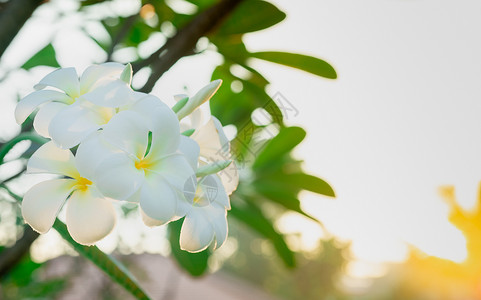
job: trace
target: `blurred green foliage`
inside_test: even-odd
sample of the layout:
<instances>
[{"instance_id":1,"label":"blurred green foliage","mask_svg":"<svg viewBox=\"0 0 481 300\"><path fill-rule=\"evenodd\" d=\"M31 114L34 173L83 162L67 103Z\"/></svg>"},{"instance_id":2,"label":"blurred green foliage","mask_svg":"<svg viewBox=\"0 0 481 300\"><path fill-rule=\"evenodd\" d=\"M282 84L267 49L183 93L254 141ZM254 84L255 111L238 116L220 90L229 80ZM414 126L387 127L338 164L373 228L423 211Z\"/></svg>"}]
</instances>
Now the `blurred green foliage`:
<instances>
[{"instance_id":1,"label":"blurred green foliage","mask_svg":"<svg viewBox=\"0 0 481 300\"><path fill-rule=\"evenodd\" d=\"M244 0L232 12L225 16L221 24L205 34L209 41L209 47L192 49L191 56L207 50L218 52L223 58L223 63L215 68L211 79L222 79L224 84L210 102L211 112L225 125L234 125L237 130L237 135L232 142L232 156L241 172L250 175L242 176L238 189L231 197L232 209L230 216L270 243L286 266L293 267L302 263L296 262L297 255L289 247L284 235L276 229L272 215L265 212L265 203L273 204L283 211L293 211L311 219L302 209L299 199L299 193L304 190L334 198L335 193L328 183L318 177L305 173L302 168L302 162L292 158L292 152L305 138L306 132L300 127L287 127L284 119L286 111L265 91L270 82L251 63L251 59L259 59L299 69L327 79L335 79L337 75L333 67L321 59L300 54L272 51L250 53L243 42L244 34L269 28L281 22L287 15L270 2L258 0ZM96 20L107 32L109 39L101 39L89 33L88 28L81 28L105 53L108 60L112 59L117 51L127 48L136 50L136 60L133 65L144 62L138 51L140 45L151 38L153 34L161 34L168 38L180 30L205 10L210 9L220 2L215 0L189 1L197 8L193 14L178 13L165 1L149 1L143 0L139 11L129 16L110 16ZM182 220L169 225L172 254L180 266L193 276L199 276L208 271L209 249L193 255L179 249L178 238ZM89 258L118 282L135 293L135 282L128 273L107 256L103 256L97 248L86 249L76 246L62 230L64 225L57 222L55 227L79 253ZM59 67L54 46L49 43L24 63L21 68L29 70L37 66ZM77 12L81 17L85 11L110 2L101 0L81 0ZM252 114L259 109L265 111L271 120L268 124L256 123ZM29 133L31 126L23 126L22 131ZM243 75L234 71L237 67ZM147 63L146 68L153 67Z\"/></svg>"}]
</instances>

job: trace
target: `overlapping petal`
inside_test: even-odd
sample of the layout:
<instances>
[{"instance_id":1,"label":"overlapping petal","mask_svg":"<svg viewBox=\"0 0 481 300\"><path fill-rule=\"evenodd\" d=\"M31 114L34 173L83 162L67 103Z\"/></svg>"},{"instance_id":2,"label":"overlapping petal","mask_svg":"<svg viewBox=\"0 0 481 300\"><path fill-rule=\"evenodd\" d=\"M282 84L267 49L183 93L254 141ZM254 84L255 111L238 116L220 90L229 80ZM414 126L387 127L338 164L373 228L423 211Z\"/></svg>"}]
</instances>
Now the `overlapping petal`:
<instances>
[{"instance_id":1,"label":"overlapping petal","mask_svg":"<svg viewBox=\"0 0 481 300\"><path fill-rule=\"evenodd\" d=\"M144 181L144 172L136 168L133 160L125 153L116 153L108 157L98 166L94 181L101 192L108 197L119 200L125 200L132 196L142 185Z\"/></svg>"},{"instance_id":2,"label":"overlapping petal","mask_svg":"<svg viewBox=\"0 0 481 300\"><path fill-rule=\"evenodd\" d=\"M50 102L41 107L37 113L34 120L33 124L34 128L38 134L47 138L50 138L50 133L49 135L48 129L52 119L56 116L59 112L68 107L68 105L64 103L58 102Z\"/></svg>"},{"instance_id":3,"label":"overlapping petal","mask_svg":"<svg viewBox=\"0 0 481 300\"><path fill-rule=\"evenodd\" d=\"M173 220L176 218L177 204L179 200L179 195L171 185L160 175L152 174L151 176L147 177L141 189L140 202L140 206L147 216L158 221L159 223L164 224Z\"/></svg>"},{"instance_id":4,"label":"overlapping petal","mask_svg":"<svg viewBox=\"0 0 481 300\"><path fill-rule=\"evenodd\" d=\"M103 131L103 138L114 146L137 158L143 158L148 146L148 136L149 130L142 117L142 116L135 112L131 111L123 111L113 117Z\"/></svg>"},{"instance_id":5,"label":"overlapping petal","mask_svg":"<svg viewBox=\"0 0 481 300\"><path fill-rule=\"evenodd\" d=\"M73 192L67 203L66 220L67 227L70 234L74 240L81 244L88 245L93 244L106 236L111 232L115 225L116 219L114 208L110 200L107 199L94 188L91 187L84 191L78 190Z\"/></svg>"},{"instance_id":6,"label":"overlapping petal","mask_svg":"<svg viewBox=\"0 0 481 300\"><path fill-rule=\"evenodd\" d=\"M76 166L81 176L90 180L94 180L96 171L99 165L107 158L114 153L120 152L121 151L115 148L104 140L100 132L95 132L84 140L82 142L79 146L76 153L75 160Z\"/></svg>"},{"instance_id":7,"label":"overlapping petal","mask_svg":"<svg viewBox=\"0 0 481 300\"><path fill-rule=\"evenodd\" d=\"M105 122L104 116L100 113L102 112L80 103L75 103L62 110L62 112L53 117L49 125L48 131L53 141L60 147L66 149L73 147L79 144L79 143L93 132L99 129Z\"/></svg>"},{"instance_id":8,"label":"overlapping petal","mask_svg":"<svg viewBox=\"0 0 481 300\"><path fill-rule=\"evenodd\" d=\"M194 214L189 214L185 217L184 222L181 229L180 238L180 245L181 249L186 251L193 252L199 252L206 249L212 242L214 238L215 234L212 225L207 216L202 213Z\"/></svg>"},{"instance_id":9,"label":"overlapping petal","mask_svg":"<svg viewBox=\"0 0 481 300\"><path fill-rule=\"evenodd\" d=\"M34 87L36 90L43 89L48 86L56 88L61 90L65 92L69 96L74 99L80 95L80 88L79 79L75 68L69 67L71 68L64 68L58 69L52 72L47 75L36 85Z\"/></svg>"},{"instance_id":10,"label":"overlapping petal","mask_svg":"<svg viewBox=\"0 0 481 300\"><path fill-rule=\"evenodd\" d=\"M38 107L42 104L47 102L54 101L65 103L71 103L71 98L65 94L61 92L50 90L39 90L31 93L22 99L17 105L15 109L15 118L17 123L19 124L23 123L30 114Z\"/></svg>"},{"instance_id":11,"label":"overlapping petal","mask_svg":"<svg viewBox=\"0 0 481 300\"><path fill-rule=\"evenodd\" d=\"M65 201L73 189L74 180L68 179L57 179L42 182L32 187L25 195L22 204L22 214L25 220L32 228L40 233L46 233L52 226L57 216Z\"/></svg>"},{"instance_id":12,"label":"overlapping petal","mask_svg":"<svg viewBox=\"0 0 481 300\"><path fill-rule=\"evenodd\" d=\"M82 95L82 98L87 100L97 105L104 107L108 107L115 108L123 106L128 104L132 104L135 100L135 95L131 88L128 85L128 84L119 79L107 82L103 85L97 87L91 91Z\"/></svg>"},{"instance_id":13,"label":"overlapping petal","mask_svg":"<svg viewBox=\"0 0 481 300\"><path fill-rule=\"evenodd\" d=\"M78 178L79 174L75 166L75 162L74 157L70 150L61 149L55 146L53 142L47 142L38 149L31 157L27 164L27 173L47 173L68 176L72 178Z\"/></svg>"},{"instance_id":14,"label":"overlapping petal","mask_svg":"<svg viewBox=\"0 0 481 300\"><path fill-rule=\"evenodd\" d=\"M161 159L156 162L155 167L151 171L164 177L169 183L171 185L177 189L182 190L186 182L190 177L194 175L194 172L184 155L178 154L175 154L168 156Z\"/></svg>"},{"instance_id":15,"label":"overlapping petal","mask_svg":"<svg viewBox=\"0 0 481 300\"><path fill-rule=\"evenodd\" d=\"M198 144L192 139L188 137L184 136L181 136L179 147L179 152L180 152L184 155L192 169L195 170L197 169L199 156L200 152L200 148Z\"/></svg>"},{"instance_id":16,"label":"overlapping petal","mask_svg":"<svg viewBox=\"0 0 481 300\"><path fill-rule=\"evenodd\" d=\"M84 94L95 88L99 84L105 84L104 81L107 80L118 79L122 72L125 67L125 65L118 63L112 62L108 62L103 64L89 66L83 73L80 79L80 90L81 94Z\"/></svg>"}]
</instances>

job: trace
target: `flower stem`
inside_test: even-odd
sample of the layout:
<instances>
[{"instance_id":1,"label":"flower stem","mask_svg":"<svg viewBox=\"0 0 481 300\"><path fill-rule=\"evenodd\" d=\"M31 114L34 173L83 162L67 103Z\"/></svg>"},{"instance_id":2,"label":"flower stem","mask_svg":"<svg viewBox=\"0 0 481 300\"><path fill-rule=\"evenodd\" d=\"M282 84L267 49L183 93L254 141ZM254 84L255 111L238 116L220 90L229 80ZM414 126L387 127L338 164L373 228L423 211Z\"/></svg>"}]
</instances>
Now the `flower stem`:
<instances>
[{"instance_id":1,"label":"flower stem","mask_svg":"<svg viewBox=\"0 0 481 300\"><path fill-rule=\"evenodd\" d=\"M44 144L47 140L47 139L31 133L23 133L18 135L9 141L3 144L1 148L0 149L0 165L3 164L5 156L9 153L12 148L18 143L25 140L29 140L33 142L33 143Z\"/></svg>"}]
</instances>

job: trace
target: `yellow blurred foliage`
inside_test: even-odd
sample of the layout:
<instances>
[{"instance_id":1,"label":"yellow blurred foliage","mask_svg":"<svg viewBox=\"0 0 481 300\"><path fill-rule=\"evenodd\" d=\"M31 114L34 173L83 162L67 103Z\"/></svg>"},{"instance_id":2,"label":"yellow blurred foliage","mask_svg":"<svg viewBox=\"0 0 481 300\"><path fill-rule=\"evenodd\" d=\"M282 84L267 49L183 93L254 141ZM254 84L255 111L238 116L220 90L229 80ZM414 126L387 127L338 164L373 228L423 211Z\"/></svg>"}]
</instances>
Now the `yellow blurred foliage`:
<instances>
[{"instance_id":1,"label":"yellow blurred foliage","mask_svg":"<svg viewBox=\"0 0 481 300\"><path fill-rule=\"evenodd\" d=\"M455 190L453 186L445 186L440 189L440 193L450 207L449 220L452 224L462 231L467 241L467 257L465 261L461 263L456 263L452 261L432 256L428 256L421 251L415 248L411 249L409 257L402 269L401 274L403 290L398 292L405 294L416 295L415 299L431 299L442 300L446 299L467 300L481 299L481 184L480 186L476 207L468 212L457 203L455 195Z\"/></svg>"}]
</instances>

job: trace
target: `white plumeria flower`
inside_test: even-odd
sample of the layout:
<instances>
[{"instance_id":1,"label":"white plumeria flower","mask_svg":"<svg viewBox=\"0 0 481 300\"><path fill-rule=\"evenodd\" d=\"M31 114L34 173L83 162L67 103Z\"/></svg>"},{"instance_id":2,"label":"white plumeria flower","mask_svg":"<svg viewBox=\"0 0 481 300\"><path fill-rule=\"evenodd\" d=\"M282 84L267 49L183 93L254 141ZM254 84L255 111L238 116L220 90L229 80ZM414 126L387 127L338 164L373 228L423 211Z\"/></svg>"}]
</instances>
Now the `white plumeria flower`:
<instances>
[{"instance_id":1,"label":"white plumeria flower","mask_svg":"<svg viewBox=\"0 0 481 300\"><path fill-rule=\"evenodd\" d=\"M214 241L214 249L221 247L224 243L227 237L228 232L227 215L227 210L230 209L229 199L221 181L217 175L213 174L203 178L198 182L192 207L186 214L181 230L180 237L180 245L181 249L191 252L199 252L205 250Z\"/></svg>"},{"instance_id":2,"label":"white plumeria flower","mask_svg":"<svg viewBox=\"0 0 481 300\"><path fill-rule=\"evenodd\" d=\"M83 165L82 169L76 167L85 159L76 159L70 151L58 148L51 141L42 146L33 154L28 163L27 168L27 173L44 173L65 176L65 178L44 181L34 186L25 194L22 204L22 214L25 220L32 228L40 233L46 233L52 226L63 205L67 201L66 214L66 222L68 230L73 239L81 244L91 245L109 234L115 225L116 217L111 200L106 198L100 193L92 182L91 172L88 165Z\"/></svg>"},{"instance_id":3,"label":"white plumeria flower","mask_svg":"<svg viewBox=\"0 0 481 300\"><path fill-rule=\"evenodd\" d=\"M181 130L183 132L191 129L195 130L191 137L200 147L199 163L202 165L219 161L223 161L231 159L230 150L230 143L225 134L222 125L218 119L211 115L210 110L206 102L214 95L222 83L222 80L215 80L204 87L198 92L178 111L177 115L180 120ZM228 167L218 174L221 179L227 194L231 195L238 185L239 181L238 169L233 161ZM174 96L176 101L180 101L188 96L182 94Z\"/></svg>"},{"instance_id":4,"label":"white plumeria flower","mask_svg":"<svg viewBox=\"0 0 481 300\"><path fill-rule=\"evenodd\" d=\"M144 215L144 220L147 225L155 225L148 221L153 219L156 226L183 217L189 208L192 198L186 199L182 192L186 181L195 174L184 155L178 151L181 141L179 122L173 111L157 98L153 96L148 96L138 101L129 111L123 111L114 116L99 134L93 136L80 144L78 151L87 155L94 161L98 162L95 174L95 181L98 187L103 194L114 199L138 202ZM116 150L110 150L105 147L105 142ZM151 133L151 144L149 150L149 133Z\"/></svg>"},{"instance_id":5,"label":"white plumeria flower","mask_svg":"<svg viewBox=\"0 0 481 300\"><path fill-rule=\"evenodd\" d=\"M65 149L73 147L92 132L106 124L115 113L117 108L126 105L135 101L135 94L130 88L129 84L121 80L120 76L126 67L117 63L105 63L105 64L89 66L79 78L74 68L64 68L55 70L43 78L35 87L36 91L23 98L18 104L15 111L15 117L18 124L23 123L28 116L40 106L41 106L34 120L34 128L42 136L50 138L60 147ZM47 87L56 88L58 90L43 89Z\"/></svg>"},{"instance_id":6,"label":"white plumeria flower","mask_svg":"<svg viewBox=\"0 0 481 300\"><path fill-rule=\"evenodd\" d=\"M219 120L212 115L208 121L208 122L196 129L191 136L192 139L197 142L200 147L200 159L199 163L201 164L211 163L231 159L230 150L230 145L229 141L225 135L223 128ZM231 195L238 185L239 181L238 169L233 161L228 167L220 172L219 176L228 195Z\"/></svg>"},{"instance_id":7,"label":"white plumeria flower","mask_svg":"<svg viewBox=\"0 0 481 300\"><path fill-rule=\"evenodd\" d=\"M231 208L228 196L220 179L216 173L197 179L194 175L184 189L184 194L192 194L194 197L192 204L186 215L181 229L180 238L180 246L182 250L193 252L199 252L205 250L210 244L214 242L214 249L221 247L224 243L228 235L227 212ZM197 170L198 161L192 151L197 143L192 139L184 137L183 145L180 151L191 151L191 154L185 155L189 158L189 162L194 170Z\"/></svg>"}]
</instances>

